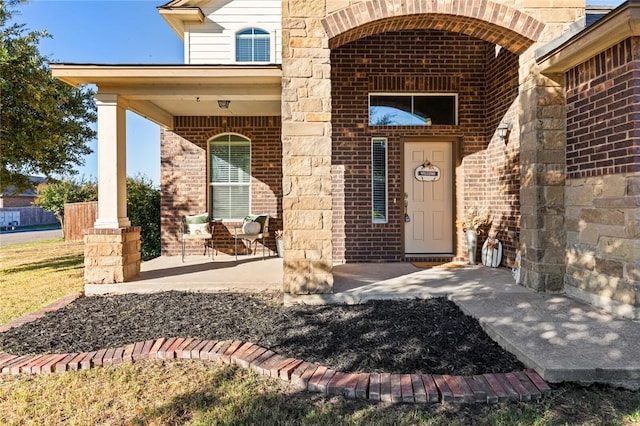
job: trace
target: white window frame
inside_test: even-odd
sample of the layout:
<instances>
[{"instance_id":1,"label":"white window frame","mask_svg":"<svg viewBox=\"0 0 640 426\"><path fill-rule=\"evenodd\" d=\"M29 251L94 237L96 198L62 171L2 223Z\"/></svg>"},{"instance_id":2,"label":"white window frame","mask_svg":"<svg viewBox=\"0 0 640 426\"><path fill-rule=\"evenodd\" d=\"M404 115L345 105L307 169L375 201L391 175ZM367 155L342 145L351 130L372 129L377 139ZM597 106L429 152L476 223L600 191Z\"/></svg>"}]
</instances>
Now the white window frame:
<instances>
[{"instance_id":1,"label":"white window frame","mask_svg":"<svg viewBox=\"0 0 640 426\"><path fill-rule=\"evenodd\" d=\"M370 92L368 96L368 112L370 115L371 109L371 96L411 96L411 101L412 109L411 113L413 114L414 106L414 96L425 97L449 96L454 98L454 125L459 125L459 94L450 92L430 92L426 93L420 92ZM423 127L427 127L429 126L409 125L405 127L414 126ZM383 126L372 126L368 121L368 126L373 127L385 127ZM389 126L398 126L402 127L403 125L393 124Z\"/></svg>"},{"instance_id":2,"label":"white window frame","mask_svg":"<svg viewBox=\"0 0 640 426\"><path fill-rule=\"evenodd\" d=\"M261 26L249 24L249 25L241 27L234 30L231 37L232 39L232 46L231 53L233 62L239 64L268 64L275 63L275 30L270 30ZM251 29L255 29L259 30L264 31L268 34L269 40L269 55L270 57L268 61L238 61L236 52L237 46L237 37L239 32L245 31Z\"/></svg>"},{"instance_id":3,"label":"white window frame","mask_svg":"<svg viewBox=\"0 0 640 426\"><path fill-rule=\"evenodd\" d=\"M252 210L252 172L251 168L252 162L252 141L247 137L238 133L228 132L230 133L221 133L210 138L207 142L207 185L208 189L207 194L208 199L207 202L209 213L212 217L214 216L213 207L213 201L211 197L211 188L215 186L225 187L234 186L244 186L248 187L248 214L250 214ZM214 141L223 136L228 136L230 140L231 136L237 136L247 140L249 147L249 183L216 183L212 182L211 169L211 146ZM234 218L230 217L226 218L213 217L216 219L223 219L226 221L240 221L244 220L244 217Z\"/></svg>"},{"instance_id":4,"label":"white window frame","mask_svg":"<svg viewBox=\"0 0 640 426\"><path fill-rule=\"evenodd\" d=\"M388 223L389 219L388 185L389 180L388 155L388 139L384 137L373 137L371 141L371 202L372 200L371 213L372 223L377 224L384 224ZM376 218L374 206L375 206L374 181L374 147L376 142L378 143L382 142L384 149L384 167L385 179L384 196L385 206L384 218Z\"/></svg>"}]
</instances>

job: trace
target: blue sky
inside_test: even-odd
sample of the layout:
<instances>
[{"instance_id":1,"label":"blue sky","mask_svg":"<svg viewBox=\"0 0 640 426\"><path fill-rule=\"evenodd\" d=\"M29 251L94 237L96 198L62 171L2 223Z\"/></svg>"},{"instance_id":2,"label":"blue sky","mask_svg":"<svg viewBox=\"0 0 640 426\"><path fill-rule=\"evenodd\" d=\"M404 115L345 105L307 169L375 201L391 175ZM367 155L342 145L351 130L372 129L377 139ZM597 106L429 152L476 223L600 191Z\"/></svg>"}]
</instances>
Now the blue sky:
<instances>
[{"instance_id":1,"label":"blue sky","mask_svg":"<svg viewBox=\"0 0 640 426\"><path fill-rule=\"evenodd\" d=\"M56 62L71 63L125 64L152 63L183 63L183 42L160 16L156 7L165 4L165 0L32 0L17 8L18 13L14 18L15 22L24 23L30 30L47 30L53 38L43 39L40 45L40 52ZM159 185L160 165L159 126L128 111L127 116L127 175L144 174ZM85 165L77 169L82 176L95 178L97 174L96 141L90 144L95 153L86 158Z\"/></svg>"},{"instance_id":2,"label":"blue sky","mask_svg":"<svg viewBox=\"0 0 640 426\"><path fill-rule=\"evenodd\" d=\"M183 62L183 45L180 39L160 16L156 8L164 4L167 0L32 0L19 7L15 20L34 30L47 30L54 38L42 40L40 47L41 53L51 58L54 62L116 64L170 63L178 64ZM129 111L127 115L127 175L145 174L159 185L160 166L159 127ZM97 177L97 156L94 152L78 170L85 177ZM588 4L619 5L622 0L590 0ZM90 145L96 152L96 141Z\"/></svg>"}]
</instances>

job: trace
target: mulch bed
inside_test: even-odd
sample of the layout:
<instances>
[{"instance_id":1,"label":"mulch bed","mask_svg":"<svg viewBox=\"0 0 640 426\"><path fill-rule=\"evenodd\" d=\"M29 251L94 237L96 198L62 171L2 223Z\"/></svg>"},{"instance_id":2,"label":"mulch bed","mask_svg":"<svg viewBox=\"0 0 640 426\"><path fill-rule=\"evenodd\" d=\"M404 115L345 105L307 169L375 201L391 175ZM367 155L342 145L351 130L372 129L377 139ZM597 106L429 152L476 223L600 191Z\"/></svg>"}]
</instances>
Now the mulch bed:
<instances>
[{"instance_id":1,"label":"mulch bed","mask_svg":"<svg viewBox=\"0 0 640 426\"><path fill-rule=\"evenodd\" d=\"M32 322L0 334L0 350L16 354L85 352L163 337L189 337L214 340L240 340L260 345L282 355L312 361L343 372L373 372L469 375L506 372L524 369L523 365L511 354L503 350L485 334L476 320L463 314L455 304L443 298L400 301L376 301L359 305L304 306L283 307L276 295L255 295L167 292L156 294L81 298L64 308Z\"/></svg>"}]
</instances>

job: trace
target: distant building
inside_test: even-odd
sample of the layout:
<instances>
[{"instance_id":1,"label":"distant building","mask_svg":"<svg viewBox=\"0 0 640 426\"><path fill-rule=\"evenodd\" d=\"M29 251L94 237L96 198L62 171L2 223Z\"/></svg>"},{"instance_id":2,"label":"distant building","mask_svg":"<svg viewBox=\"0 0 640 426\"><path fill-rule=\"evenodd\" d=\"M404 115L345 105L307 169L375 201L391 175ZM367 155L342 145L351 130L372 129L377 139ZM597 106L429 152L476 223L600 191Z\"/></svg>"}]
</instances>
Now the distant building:
<instances>
[{"instance_id":1,"label":"distant building","mask_svg":"<svg viewBox=\"0 0 640 426\"><path fill-rule=\"evenodd\" d=\"M21 207L28 207L32 206L36 198L37 194L34 189L28 189L20 193L16 193L16 187L10 186L1 190L0 195L0 208ZM38 176L30 176L29 179L34 185L34 187L42 183L46 182L46 178Z\"/></svg>"},{"instance_id":2,"label":"distant building","mask_svg":"<svg viewBox=\"0 0 640 426\"><path fill-rule=\"evenodd\" d=\"M9 186L0 190L0 228L12 228L48 224L59 223L54 214L34 205L37 194L34 189L30 189L17 193L16 187ZM46 182L46 178L38 176L28 176L34 188L38 185Z\"/></svg>"}]
</instances>

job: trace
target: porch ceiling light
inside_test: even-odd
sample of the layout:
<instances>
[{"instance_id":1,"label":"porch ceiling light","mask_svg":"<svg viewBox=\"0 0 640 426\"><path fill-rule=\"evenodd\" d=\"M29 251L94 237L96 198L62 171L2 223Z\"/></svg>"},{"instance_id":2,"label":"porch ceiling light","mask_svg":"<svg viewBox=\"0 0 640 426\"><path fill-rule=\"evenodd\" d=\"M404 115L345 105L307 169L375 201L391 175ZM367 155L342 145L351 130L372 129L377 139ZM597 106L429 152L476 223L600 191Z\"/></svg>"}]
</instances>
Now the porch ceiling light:
<instances>
[{"instance_id":1,"label":"porch ceiling light","mask_svg":"<svg viewBox=\"0 0 640 426\"><path fill-rule=\"evenodd\" d=\"M229 100L218 100L218 106L222 109L228 109L231 101Z\"/></svg>"},{"instance_id":2,"label":"porch ceiling light","mask_svg":"<svg viewBox=\"0 0 640 426\"><path fill-rule=\"evenodd\" d=\"M497 130L498 137L503 141L506 141L513 127L511 122L501 122L498 127Z\"/></svg>"}]
</instances>

